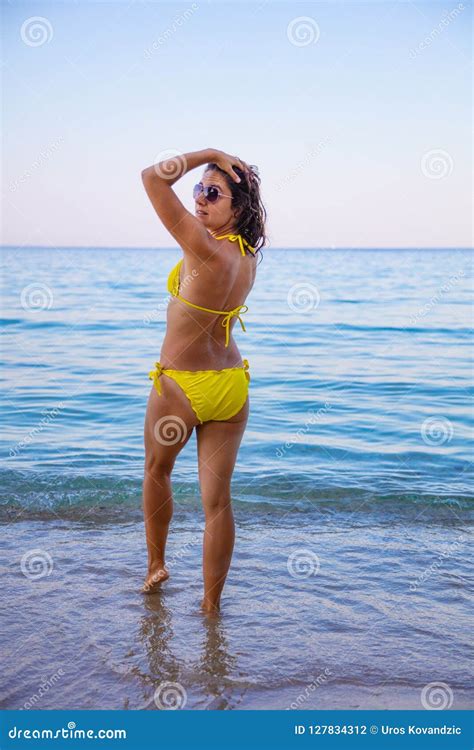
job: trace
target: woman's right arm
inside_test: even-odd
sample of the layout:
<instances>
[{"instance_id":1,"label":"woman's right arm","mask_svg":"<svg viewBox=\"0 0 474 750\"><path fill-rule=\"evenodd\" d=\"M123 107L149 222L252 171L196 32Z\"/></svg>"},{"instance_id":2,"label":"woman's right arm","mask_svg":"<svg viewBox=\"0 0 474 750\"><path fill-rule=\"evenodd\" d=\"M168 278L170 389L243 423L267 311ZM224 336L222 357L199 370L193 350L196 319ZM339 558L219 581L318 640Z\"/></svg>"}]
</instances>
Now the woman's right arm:
<instances>
[{"instance_id":1,"label":"woman's right arm","mask_svg":"<svg viewBox=\"0 0 474 750\"><path fill-rule=\"evenodd\" d=\"M191 252L204 259L210 255L211 251L208 232L199 220L187 210L172 188L172 186L178 179L191 170L212 161L214 153L214 149L205 149L180 155L157 163L142 170L141 174L143 185L152 205L161 221L182 248L186 248Z\"/></svg>"}]
</instances>

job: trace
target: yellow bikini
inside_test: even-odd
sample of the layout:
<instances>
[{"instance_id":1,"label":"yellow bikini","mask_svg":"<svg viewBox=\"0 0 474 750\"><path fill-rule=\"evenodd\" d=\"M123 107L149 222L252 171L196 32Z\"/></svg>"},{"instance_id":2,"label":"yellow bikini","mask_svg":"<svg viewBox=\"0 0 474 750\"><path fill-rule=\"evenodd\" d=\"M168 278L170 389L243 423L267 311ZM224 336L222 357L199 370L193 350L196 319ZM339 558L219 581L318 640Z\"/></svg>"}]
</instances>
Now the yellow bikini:
<instances>
[{"instance_id":1,"label":"yellow bikini","mask_svg":"<svg viewBox=\"0 0 474 750\"><path fill-rule=\"evenodd\" d=\"M246 402L250 377L248 360L244 358L242 366L213 370L202 370L192 371L163 368L158 360L155 364L155 368L149 374L159 395L163 394L159 378L164 374L176 381L187 396L199 422L228 420L238 412ZM247 305L241 305L229 311L222 311L205 308L190 302L179 294L180 282L180 270L183 260L182 258L169 274L167 287L169 292L178 299L195 308L214 314L225 315L222 324L226 330L225 348L229 346L229 329L231 317L236 316L240 322L243 330L246 330L240 315L248 310ZM242 255L245 255L245 246L255 255L255 249L240 235L229 234L213 238L218 240L226 238L233 242L238 242Z\"/></svg>"},{"instance_id":2,"label":"yellow bikini","mask_svg":"<svg viewBox=\"0 0 474 750\"><path fill-rule=\"evenodd\" d=\"M168 284L167 286L169 293L176 297L190 306L211 313L225 316L222 323L226 330L225 348L229 346L230 325L230 321L233 316L236 316L241 324L242 330L246 331L244 324L240 316L248 310L247 305L241 305L229 311L222 311L206 308L195 304L187 300L179 294L180 275L180 271L183 260L182 258L172 270L168 278ZM241 250L241 254L245 255L244 245L248 247L251 252L255 255L255 251L241 235L236 235L228 234L214 238L218 240L227 238L231 241L238 241Z\"/></svg>"}]
</instances>

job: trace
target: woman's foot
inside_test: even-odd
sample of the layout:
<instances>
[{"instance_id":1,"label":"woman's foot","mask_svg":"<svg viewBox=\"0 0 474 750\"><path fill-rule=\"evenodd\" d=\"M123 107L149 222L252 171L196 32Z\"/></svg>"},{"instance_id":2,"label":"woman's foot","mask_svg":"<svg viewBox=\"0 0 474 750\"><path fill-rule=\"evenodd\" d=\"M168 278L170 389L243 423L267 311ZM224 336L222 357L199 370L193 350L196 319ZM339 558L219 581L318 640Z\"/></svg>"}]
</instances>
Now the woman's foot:
<instances>
[{"instance_id":1,"label":"woman's foot","mask_svg":"<svg viewBox=\"0 0 474 750\"><path fill-rule=\"evenodd\" d=\"M169 578L169 574L164 566L154 566L148 573L146 578L142 589L142 593L147 594L152 594L156 592L160 589L162 583Z\"/></svg>"},{"instance_id":2,"label":"woman's foot","mask_svg":"<svg viewBox=\"0 0 474 750\"><path fill-rule=\"evenodd\" d=\"M220 611L220 602L212 603L204 598L203 599L200 606L203 613L208 614L218 614Z\"/></svg>"}]
</instances>

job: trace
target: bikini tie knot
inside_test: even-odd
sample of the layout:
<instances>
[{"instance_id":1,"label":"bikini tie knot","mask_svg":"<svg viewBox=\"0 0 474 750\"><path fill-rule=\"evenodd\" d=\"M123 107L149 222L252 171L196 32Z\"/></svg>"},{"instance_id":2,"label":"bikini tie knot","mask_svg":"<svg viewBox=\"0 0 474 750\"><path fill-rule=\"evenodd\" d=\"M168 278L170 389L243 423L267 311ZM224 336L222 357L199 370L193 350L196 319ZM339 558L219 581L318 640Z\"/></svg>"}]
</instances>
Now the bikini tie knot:
<instances>
[{"instance_id":1,"label":"bikini tie knot","mask_svg":"<svg viewBox=\"0 0 474 750\"><path fill-rule=\"evenodd\" d=\"M155 369L149 372L149 379L152 379L157 391L161 396L162 392L161 385L159 379L164 369L160 362L158 360L155 364Z\"/></svg>"},{"instance_id":2,"label":"bikini tie knot","mask_svg":"<svg viewBox=\"0 0 474 750\"><path fill-rule=\"evenodd\" d=\"M217 237L213 235L216 240L227 238L232 242L238 241L240 249L242 255L245 256L245 246L255 255L255 249L239 234L229 234L227 235L217 236Z\"/></svg>"},{"instance_id":3,"label":"bikini tie knot","mask_svg":"<svg viewBox=\"0 0 474 750\"><path fill-rule=\"evenodd\" d=\"M230 235L229 238L230 241L238 241L242 256L243 255L245 255L244 242L246 241L241 237L240 233L239 235Z\"/></svg>"},{"instance_id":4,"label":"bikini tie knot","mask_svg":"<svg viewBox=\"0 0 474 750\"><path fill-rule=\"evenodd\" d=\"M248 309L248 305L240 305L234 309L227 312L223 319L222 324L226 330L226 335L225 346L227 347L229 343L230 328L230 322L231 318L235 316L240 322L243 331L246 331L245 326L242 319L241 320L240 314L244 314Z\"/></svg>"}]
</instances>

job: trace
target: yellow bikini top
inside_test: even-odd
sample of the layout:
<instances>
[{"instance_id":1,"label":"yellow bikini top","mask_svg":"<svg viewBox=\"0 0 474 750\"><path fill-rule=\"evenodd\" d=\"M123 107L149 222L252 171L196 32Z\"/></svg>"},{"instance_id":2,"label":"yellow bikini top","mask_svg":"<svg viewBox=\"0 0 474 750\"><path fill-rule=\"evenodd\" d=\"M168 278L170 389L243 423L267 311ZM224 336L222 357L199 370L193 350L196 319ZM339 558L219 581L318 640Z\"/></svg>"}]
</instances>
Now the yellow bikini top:
<instances>
[{"instance_id":1,"label":"yellow bikini top","mask_svg":"<svg viewBox=\"0 0 474 750\"><path fill-rule=\"evenodd\" d=\"M222 323L226 330L226 334L225 347L228 347L230 331L229 327L231 318L235 315L241 323L242 330L246 330L240 315L246 312L249 308L245 305L241 305L229 311L220 311L202 307L191 302L186 299L179 294L180 280L180 270L183 260L182 258L172 270L169 275L167 285L168 292L173 296L192 307L208 312L225 316ZM216 237L212 235L217 240L227 238L232 242L238 241L242 256L245 255L245 246L255 255L256 251L241 235L228 234Z\"/></svg>"}]
</instances>

